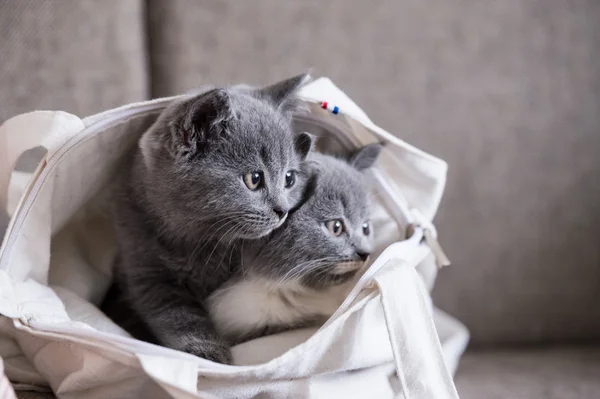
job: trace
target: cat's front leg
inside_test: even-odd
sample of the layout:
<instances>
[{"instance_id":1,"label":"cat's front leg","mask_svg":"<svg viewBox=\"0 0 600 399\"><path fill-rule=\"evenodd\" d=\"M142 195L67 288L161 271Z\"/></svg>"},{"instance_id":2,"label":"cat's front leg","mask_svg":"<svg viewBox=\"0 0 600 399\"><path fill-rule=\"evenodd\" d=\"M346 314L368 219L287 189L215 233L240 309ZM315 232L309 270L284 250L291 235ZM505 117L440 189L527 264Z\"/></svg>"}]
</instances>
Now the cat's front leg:
<instances>
[{"instance_id":1,"label":"cat's front leg","mask_svg":"<svg viewBox=\"0 0 600 399\"><path fill-rule=\"evenodd\" d=\"M132 304L136 311L140 315L156 337L159 343L170 348L179 350L213 361L226 364L232 364L232 355L229 347L216 331L212 322L204 306L193 298L186 289L180 286L161 279L151 279L146 276L139 276L130 284L131 298Z\"/></svg>"},{"instance_id":2,"label":"cat's front leg","mask_svg":"<svg viewBox=\"0 0 600 399\"><path fill-rule=\"evenodd\" d=\"M166 341L165 345L178 350L192 354L199 357L219 363L227 364L231 364L233 359L229 346L216 336L212 325L207 324L203 325L188 325L187 331L183 331L174 337L165 337ZM204 327L204 331L200 332L198 330Z\"/></svg>"}]
</instances>

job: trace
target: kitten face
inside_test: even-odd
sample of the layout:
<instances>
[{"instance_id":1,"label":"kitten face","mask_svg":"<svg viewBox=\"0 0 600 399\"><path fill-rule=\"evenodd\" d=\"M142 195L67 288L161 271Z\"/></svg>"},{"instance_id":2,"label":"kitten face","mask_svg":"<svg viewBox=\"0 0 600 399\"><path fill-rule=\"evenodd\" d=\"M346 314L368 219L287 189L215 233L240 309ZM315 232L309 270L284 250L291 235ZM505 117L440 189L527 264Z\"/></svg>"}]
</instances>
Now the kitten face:
<instances>
[{"instance_id":1,"label":"kitten face","mask_svg":"<svg viewBox=\"0 0 600 399\"><path fill-rule=\"evenodd\" d=\"M301 169L301 155L295 150L294 141L288 122L278 115L265 109L262 115L254 111L252 114L240 114L239 119L230 123L231 137L228 141L215 145L203 156L192 159L179 167L184 183L177 196L185 201L187 210L207 221L213 221L223 226L220 234L232 234L245 238L256 238L269 233L284 222L290 209L299 201L304 181L304 174Z\"/></svg>"},{"instance_id":2,"label":"kitten face","mask_svg":"<svg viewBox=\"0 0 600 399\"><path fill-rule=\"evenodd\" d=\"M165 220L185 235L202 234L204 238L211 234L214 239L257 238L268 234L284 222L289 212L300 200L305 180L302 163L311 147L312 139L306 134L295 135L292 131L289 105L293 92L306 78L298 77L261 90L245 88L217 89L195 96L175 105L161 116L153 128L140 140L146 168L148 194Z\"/></svg>"},{"instance_id":3,"label":"kitten face","mask_svg":"<svg viewBox=\"0 0 600 399\"><path fill-rule=\"evenodd\" d=\"M371 161L365 161L364 157L355 157L353 164L321 154L311 154L310 159L316 170L317 179L311 195L302 206L292 213L282 227L273 233L252 264L253 272L282 282L298 280L303 284L312 288L323 288L343 283L353 277L363 266L373 248L373 230L369 218L368 191L364 176L358 168L367 168L374 162L379 152L380 146L373 150L366 147L363 155L370 155Z\"/></svg>"}]
</instances>

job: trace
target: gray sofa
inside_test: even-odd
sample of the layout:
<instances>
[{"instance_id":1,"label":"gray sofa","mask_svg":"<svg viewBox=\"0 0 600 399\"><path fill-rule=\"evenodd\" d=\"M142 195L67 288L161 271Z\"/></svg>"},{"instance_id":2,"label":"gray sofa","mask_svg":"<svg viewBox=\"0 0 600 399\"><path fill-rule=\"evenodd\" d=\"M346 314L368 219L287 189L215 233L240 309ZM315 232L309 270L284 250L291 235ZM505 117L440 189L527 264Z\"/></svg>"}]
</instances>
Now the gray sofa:
<instances>
[{"instance_id":1,"label":"gray sofa","mask_svg":"<svg viewBox=\"0 0 600 399\"><path fill-rule=\"evenodd\" d=\"M366 110L378 124L400 137L448 161L450 167L446 194L437 217L441 241L455 265L441 271L433 297L438 306L461 319L472 332L471 345L455 376L461 398L600 398L600 2L596 0L466 0L449 2L444 0L298 1L263 0L240 2L208 0L14 0L0 2L0 120L34 109L61 109L83 116L129 102L178 93L204 83L250 82L265 83L312 67L315 74L329 76Z\"/></svg>"}]
</instances>

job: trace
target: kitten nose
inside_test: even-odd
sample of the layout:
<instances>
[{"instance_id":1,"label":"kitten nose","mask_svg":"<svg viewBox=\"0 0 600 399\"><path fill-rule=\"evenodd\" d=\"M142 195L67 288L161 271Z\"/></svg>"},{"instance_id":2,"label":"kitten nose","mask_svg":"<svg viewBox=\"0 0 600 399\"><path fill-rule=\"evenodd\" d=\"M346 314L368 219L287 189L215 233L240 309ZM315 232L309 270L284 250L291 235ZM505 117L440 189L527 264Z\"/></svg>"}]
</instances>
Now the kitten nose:
<instances>
[{"instance_id":1,"label":"kitten nose","mask_svg":"<svg viewBox=\"0 0 600 399\"><path fill-rule=\"evenodd\" d=\"M363 262L367 260L370 255L370 253L369 252L365 252L357 251L356 253L357 255Z\"/></svg>"},{"instance_id":2,"label":"kitten nose","mask_svg":"<svg viewBox=\"0 0 600 399\"><path fill-rule=\"evenodd\" d=\"M277 207L273 209L275 213L279 218L280 220L284 218L287 214L287 212L286 212L280 208Z\"/></svg>"}]
</instances>

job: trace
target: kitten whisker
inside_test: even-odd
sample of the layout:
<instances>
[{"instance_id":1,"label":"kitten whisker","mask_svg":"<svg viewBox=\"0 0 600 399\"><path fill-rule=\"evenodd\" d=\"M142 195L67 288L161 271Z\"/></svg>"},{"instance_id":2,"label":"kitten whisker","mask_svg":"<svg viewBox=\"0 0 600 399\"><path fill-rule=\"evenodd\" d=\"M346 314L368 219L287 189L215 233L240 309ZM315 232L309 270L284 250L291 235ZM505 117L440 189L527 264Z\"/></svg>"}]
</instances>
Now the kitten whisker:
<instances>
[{"instance_id":1,"label":"kitten whisker","mask_svg":"<svg viewBox=\"0 0 600 399\"><path fill-rule=\"evenodd\" d=\"M280 285L285 283L303 274L325 266L331 265L331 262L337 261L339 259L336 257L324 257L319 259L303 262L295 266L289 271L280 279L276 285Z\"/></svg>"},{"instance_id":2,"label":"kitten whisker","mask_svg":"<svg viewBox=\"0 0 600 399\"><path fill-rule=\"evenodd\" d=\"M231 228L221 236L215 245L208 258L205 263L205 267L209 265L208 264L213 254L223 239L224 238L234 229L240 225L236 224L233 224L235 225ZM220 266L220 265L221 264L217 265Z\"/></svg>"},{"instance_id":3,"label":"kitten whisker","mask_svg":"<svg viewBox=\"0 0 600 399\"><path fill-rule=\"evenodd\" d=\"M243 254L244 249L243 248L244 244L244 240L242 240L240 244L240 270L242 271L242 275L244 276L248 273L246 273L246 269L244 267L244 261L243 263L244 257L244 252Z\"/></svg>"},{"instance_id":4,"label":"kitten whisker","mask_svg":"<svg viewBox=\"0 0 600 399\"><path fill-rule=\"evenodd\" d=\"M236 221L236 217L230 217L221 220L210 227L212 227L219 223L224 223L216 229L206 240L202 241L195 247L190 256L188 260L188 268L195 260L195 256L211 242L213 237L221 230L226 226L231 223Z\"/></svg>"}]
</instances>

